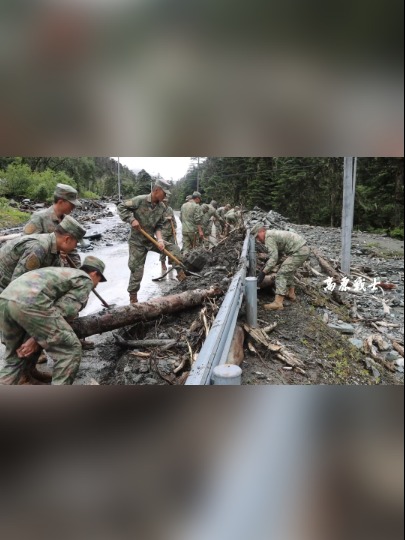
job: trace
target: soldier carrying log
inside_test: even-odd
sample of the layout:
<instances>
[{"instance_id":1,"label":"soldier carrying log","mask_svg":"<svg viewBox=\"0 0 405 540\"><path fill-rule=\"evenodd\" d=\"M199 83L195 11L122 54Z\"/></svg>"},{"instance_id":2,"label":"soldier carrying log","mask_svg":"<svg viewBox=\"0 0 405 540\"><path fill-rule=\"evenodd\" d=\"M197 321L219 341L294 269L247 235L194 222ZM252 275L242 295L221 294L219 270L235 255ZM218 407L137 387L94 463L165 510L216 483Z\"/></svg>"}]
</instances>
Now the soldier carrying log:
<instances>
[{"instance_id":1,"label":"soldier carrying log","mask_svg":"<svg viewBox=\"0 0 405 540\"><path fill-rule=\"evenodd\" d=\"M72 384L76 376L82 357L82 345L69 324L86 305L90 292L102 281L106 281L104 274L105 265L99 258L87 256L80 269L50 267L42 268L25 273L10 283L0 295L0 326L2 341L6 347L4 365L0 372L0 384L17 384L29 365L34 364L44 348L54 361L52 385Z\"/></svg>"},{"instance_id":2,"label":"soldier carrying log","mask_svg":"<svg viewBox=\"0 0 405 540\"><path fill-rule=\"evenodd\" d=\"M310 250L306 244L306 240L296 233L288 231L269 229L262 223L257 223L251 230L252 235L256 240L265 245L269 257L262 271L258 273L257 285L260 286L266 275L273 273L280 259L284 256L288 256L282 263L276 275L276 296L274 302L263 305L266 310L280 310L284 308L283 303L285 297L292 301L296 300L294 282L294 275L297 269L309 258Z\"/></svg>"}]
</instances>

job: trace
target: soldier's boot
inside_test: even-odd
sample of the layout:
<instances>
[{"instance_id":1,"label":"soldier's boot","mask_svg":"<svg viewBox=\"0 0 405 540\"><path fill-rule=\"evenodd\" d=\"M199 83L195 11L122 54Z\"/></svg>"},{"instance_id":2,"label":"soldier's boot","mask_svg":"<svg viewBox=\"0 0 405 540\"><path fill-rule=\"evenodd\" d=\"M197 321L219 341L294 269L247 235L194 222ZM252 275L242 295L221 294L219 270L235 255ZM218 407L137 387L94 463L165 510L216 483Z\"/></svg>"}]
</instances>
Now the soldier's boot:
<instances>
[{"instance_id":1,"label":"soldier's boot","mask_svg":"<svg viewBox=\"0 0 405 540\"><path fill-rule=\"evenodd\" d=\"M163 261L161 264L161 272L163 273L167 271L167 267L165 263Z\"/></svg>"},{"instance_id":2,"label":"soldier's boot","mask_svg":"<svg viewBox=\"0 0 405 540\"><path fill-rule=\"evenodd\" d=\"M23 373L20 377L17 384L20 385L43 385L48 383L42 380L41 380L32 374L30 373ZM51 376L50 381L47 382L51 382L52 378ZM36 369L35 371L35 375L36 375Z\"/></svg>"},{"instance_id":3,"label":"soldier's boot","mask_svg":"<svg viewBox=\"0 0 405 540\"><path fill-rule=\"evenodd\" d=\"M177 277L178 281L183 282L187 277L184 271L182 270L178 270L177 273Z\"/></svg>"},{"instance_id":4,"label":"soldier's boot","mask_svg":"<svg viewBox=\"0 0 405 540\"><path fill-rule=\"evenodd\" d=\"M40 382L41 383L51 383L52 381L52 374L48 371L42 371L38 370L35 368L33 368L30 373L31 377L35 380ZM39 384L36 382L32 383L35 384Z\"/></svg>"},{"instance_id":5,"label":"soldier's boot","mask_svg":"<svg viewBox=\"0 0 405 540\"><path fill-rule=\"evenodd\" d=\"M90 350L95 349L95 343L91 341L87 341L84 339L80 340L80 341L82 348L82 350Z\"/></svg>"},{"instance_id":6,"label":"soldier's boot","mask_svg":"<svg viewBox=\"0 0 405 540\"><path fill-rule=\"evenodd\" d=\"M294 302L296 299L295 289L294 287L290 287L287 293L286 298L290 299L289 300Z\"/></svg>"},{"instance_id":7,"label":"soldier's boot","mask_svg":"<svg viewBox=\"0 0 405 540\"><path fill-rule=\"evenodd\" d=\"M37 361L38 365L39 364L47 363L47 357L45 351L42 351Z\"/></svg>"},{"instance_id":8,"label":"soldier's boot","mask_svg":"<svg viewBox=\"0 0 405 540\"><path fill-rule=\"evenodd\" d=\"M263 307L267 310L280 310L284 309L283 303L284 299L284 296L280 295L276 295L274 302L273 302L269 304L265 304Z\"/></svg>"},{"instance_id":9,"label":"soldier's boot","mask_svg":"<svg viewBox=\"0 0 405 540\"><path fill-rule=\"evenodd\" d=\"M138 303L137 293L130 293L130 304L133 304Z\"/></svg>"}]
</instances>

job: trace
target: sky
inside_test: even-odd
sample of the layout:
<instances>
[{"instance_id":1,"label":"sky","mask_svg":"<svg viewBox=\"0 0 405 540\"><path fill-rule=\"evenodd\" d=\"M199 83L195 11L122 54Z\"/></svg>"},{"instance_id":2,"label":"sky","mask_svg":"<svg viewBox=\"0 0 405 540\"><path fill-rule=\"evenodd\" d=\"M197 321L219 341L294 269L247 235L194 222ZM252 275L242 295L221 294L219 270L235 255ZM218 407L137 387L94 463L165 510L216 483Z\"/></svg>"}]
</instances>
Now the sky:
<instances>
[{"instance_id":1,"label":"sky","mask_svg":"<svg viewBox=\"0 0 405 540\"><path fill-rule=\"evenodd\" d=\"M152 177L159 174L164 178L162 179L177 181L185 175L191 163L191 157L119 157L120 163L137 172L142 169L145 169ZM118 159L116 156L114 159Z\"/></svg>"}]
</instances>

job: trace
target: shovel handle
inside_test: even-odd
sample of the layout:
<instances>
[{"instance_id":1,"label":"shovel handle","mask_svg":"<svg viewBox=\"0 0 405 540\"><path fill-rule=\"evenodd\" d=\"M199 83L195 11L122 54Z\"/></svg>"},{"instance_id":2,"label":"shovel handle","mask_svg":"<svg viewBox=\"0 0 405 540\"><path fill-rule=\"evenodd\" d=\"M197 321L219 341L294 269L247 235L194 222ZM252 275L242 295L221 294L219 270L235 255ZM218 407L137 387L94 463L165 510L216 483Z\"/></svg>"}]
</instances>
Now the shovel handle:
<instances>
[{"instance_id":1,"label":"shovel handle","mask_svg":"<svg viewBox=\"0 0 405 540\"><path fill-rule=\"evenodd\" d=\"M176 245L178 245L176 231L172 220L170 220L171 224L172 232Z\"/></svg>"},{"instance_id":2,"label":"shovel handle","mask_svg":"<svg viewBox=\"0 0 405 540\"><path fill-rule=\"evenodd\" d=\"M104 306L104 307L109 308L111 307L100 295L93 287L92 291L101 302ZM66 259L68 263L71 268L78 269L78 268L71 258L70 259L69 255L65 254Z\"/></svg>"},{"instance_id":3,"label":"shovel handle","mask_svg":"<svg viewBox=\"0 0 405 540\"><path fill-rule=\"evenodd\" d=\"M141 227L138 229L141 234L151 242L161 251L179 266L183 268L184 270L184 266L182 262L170 252L165 248L162 250L159 249L159 243L143 229Z\"/></svg>"}]
</instances>

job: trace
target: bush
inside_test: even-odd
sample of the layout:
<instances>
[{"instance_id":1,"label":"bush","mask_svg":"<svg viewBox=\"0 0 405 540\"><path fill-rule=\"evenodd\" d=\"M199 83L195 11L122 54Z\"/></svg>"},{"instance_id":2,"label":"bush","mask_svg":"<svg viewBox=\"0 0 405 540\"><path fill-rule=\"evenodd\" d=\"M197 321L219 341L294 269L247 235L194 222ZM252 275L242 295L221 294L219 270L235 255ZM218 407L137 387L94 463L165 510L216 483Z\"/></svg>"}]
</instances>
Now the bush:
<instances>
[{"instance_id":1,"label":"bush","mask_svg":"<svg viewBox=\"0 0 405 540\"><path fill-rule=\"evenodd\" d=\"M395 239L404 240L404 228L402 227L403 228L398 227L389 231L389 235L390 237Z\"/></svg>"},{"instance_id":2,"label":"bush","mask_svg":"<svg viewBox=\"0 0 405 540\"><path fill-rule=\"evenodd\" d=\"M30 168L28 165L24 165L20 163L9 164L4 174L0 186L0 196L5 195L11 197L27 197L27 193L32 179L32 173Z\"/></svg>"},{"instance_id":3,"label":"bush","mask_svg":"<svg viewBox=\"0 0 405 540\"><path fill-rule=\"evenodd\" d=\"M96 193L89 191L85 191L80 193L80 197L84 199L99 199L99 195L96 194Z\"/></svg>"}]
</instances>

